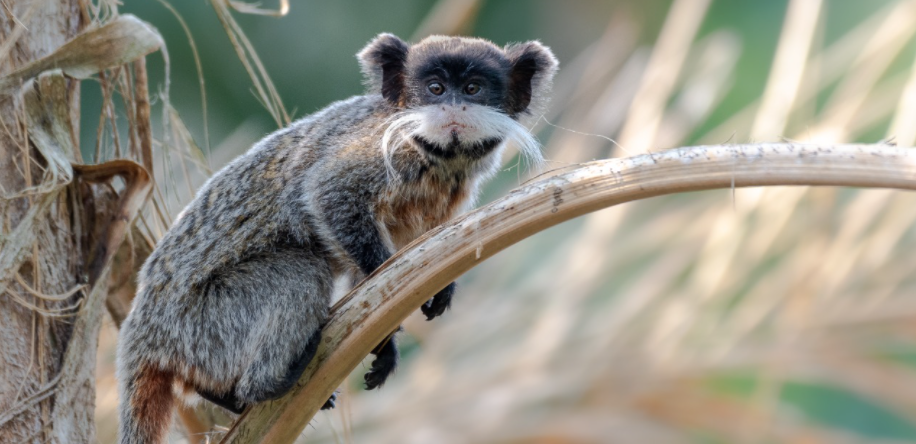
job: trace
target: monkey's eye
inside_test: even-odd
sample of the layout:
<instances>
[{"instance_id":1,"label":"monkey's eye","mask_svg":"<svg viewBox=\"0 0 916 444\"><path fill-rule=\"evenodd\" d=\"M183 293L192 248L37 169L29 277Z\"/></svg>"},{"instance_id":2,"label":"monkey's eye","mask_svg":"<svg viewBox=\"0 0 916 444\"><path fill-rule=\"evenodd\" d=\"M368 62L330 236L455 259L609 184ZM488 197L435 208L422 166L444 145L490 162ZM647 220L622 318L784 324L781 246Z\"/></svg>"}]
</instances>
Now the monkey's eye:
<instances>
[{"instance_id":1,"label":"monkey's eye","mask_svg":"<svg viewBox=\"0 0 916 444\"><path fill-rule=\"evenodd\" d=\"M464 92L469 95L475 95L481 90L481 86L479 84L475 83L470 83L466 85Z\"/></svg>"},{"instance_id":2,"label":"monkey's eye","mask_svg":"<svg viewBox=\"0 0 916 444\"><path fill-rule=\"evenodd\" d=\"M433 82L428 85L428 90L433 94L438 96L439 95L443 94L445 90L445 88L441 83L435 82Z\"/></svg>"}]
</instances>

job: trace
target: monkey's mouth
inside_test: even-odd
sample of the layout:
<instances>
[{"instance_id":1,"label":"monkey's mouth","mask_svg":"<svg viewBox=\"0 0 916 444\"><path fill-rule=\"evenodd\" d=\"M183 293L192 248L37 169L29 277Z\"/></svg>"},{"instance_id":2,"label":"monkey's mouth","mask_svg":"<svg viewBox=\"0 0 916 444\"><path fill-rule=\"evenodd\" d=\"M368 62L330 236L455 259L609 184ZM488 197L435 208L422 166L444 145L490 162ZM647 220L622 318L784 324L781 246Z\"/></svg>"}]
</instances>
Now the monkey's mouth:
<instances>
[{"instance_id":1,"label":"monkey's mouth","mask_svg":"<svg viewBox=\"0 0 916 444\"><path fill-rule=\"evenodd\" d=\"M433 156L445 159L451 159L459 156L472 159L479 159L484 157L491 152L504 141L498 137L488 138L471 142L469 141L462 142L456 133L453 132L451 139L447 144L436 143L418 135L412 137L413 141L426 153Z\"/></svg>"},{"instance_id":2,"label":"monkey's mouth","mask_svg":"<svg viewBox=\"0 0 916 444\"><path fill-rule=\"evenodd\" d=\"M459 129L467 129L468 127L466 124L460 123L456 121L452 121L442 126L442 128L452 130L453 132Z\"/></svg>"},{"instance_id":3,"label":"monkey's mouth","mask_svg":"<svg viewBox=\"0 0 916 444\"><path fill-rule=\"evenodd\" d=\"M463 133L468 133L468 125L454 121L452 121L441 127L445 130L448 131L453 141L453 142Z\"/></svg>"}]
</instances>

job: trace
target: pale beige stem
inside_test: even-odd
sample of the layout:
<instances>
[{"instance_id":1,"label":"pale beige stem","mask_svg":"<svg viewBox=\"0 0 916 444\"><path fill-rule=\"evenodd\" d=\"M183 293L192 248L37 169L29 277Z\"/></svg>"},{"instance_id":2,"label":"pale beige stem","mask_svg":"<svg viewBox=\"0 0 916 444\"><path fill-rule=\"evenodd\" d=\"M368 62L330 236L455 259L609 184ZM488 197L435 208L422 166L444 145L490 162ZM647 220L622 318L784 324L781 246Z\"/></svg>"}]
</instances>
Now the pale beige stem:
<instances>
[{"instance_id":1,"label":"pale beige stem","mask_svg":"<svg viewBox=\"0 0 916 444\"><path fill-rule=\"evenodd\" d=\"M621 159L602 160L585 164L570 172L536 181L514 190L505 197L429 232L396 254L334 307L317 355L295 388L283 398L256 406L245 413L224 438L223 443L292 443L328 397L379 341L436 292L474 266L503 249L544 229L584 214L621 203L674 193L735 187L793 185L877 187L916 190L916 150L882 145L805 145L781 143L691 147Z\"/></svg>"}]
</instances>

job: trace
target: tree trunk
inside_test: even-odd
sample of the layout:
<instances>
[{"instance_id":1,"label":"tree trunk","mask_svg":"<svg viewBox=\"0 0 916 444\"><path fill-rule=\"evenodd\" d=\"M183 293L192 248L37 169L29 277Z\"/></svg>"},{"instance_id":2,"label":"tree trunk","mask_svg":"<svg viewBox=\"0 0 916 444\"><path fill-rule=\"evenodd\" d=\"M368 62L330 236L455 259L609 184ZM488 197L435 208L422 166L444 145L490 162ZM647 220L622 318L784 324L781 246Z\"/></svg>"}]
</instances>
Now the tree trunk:
<instances>
[{"instance_id":1,"label":"tree trunk","mask_svg":"<svg viewBox=\"0 0 916 444\"><path fill-rule=\"evenodd\" d=\"M95 442L93 416L95 392L93 367L84 370L74 382L79 388L78 407L71 400L65 408L76 410L61 421L57 394L57 384L69 341L76 325L73 305L85 297L82 285L88 278L83 275L85 260L77 190L49 173L51 163L30 140L26 116L26 100L18 89L0 96L0 257L0 442ZM0 1L0 77L48 54L76 35L85 24L80 0L43 0L39 1ZM58 144L65 159L79 164L77 136L79 113L79 81L58 77L58 82L48 82L35 98L68 111L62 127L69 129L69 143ZM86 362L93 366L95 347L89 347L94 353Z\"/></svg>"}]
</instances>

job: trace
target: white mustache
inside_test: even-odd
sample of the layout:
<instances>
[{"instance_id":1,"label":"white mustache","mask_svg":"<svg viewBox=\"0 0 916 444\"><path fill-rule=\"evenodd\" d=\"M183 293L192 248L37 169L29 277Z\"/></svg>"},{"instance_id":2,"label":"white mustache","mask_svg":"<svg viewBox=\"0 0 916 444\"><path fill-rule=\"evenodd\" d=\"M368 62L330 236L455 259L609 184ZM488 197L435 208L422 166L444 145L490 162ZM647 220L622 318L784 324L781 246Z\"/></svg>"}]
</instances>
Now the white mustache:
<instances>
[{"instance_id":1,"label":"white mustache","mask_svg":"<svg viewBox=\"0 0 916 444\"><path fill-rule=\"evenodd\" d=\"M468 143L497 138L505 142L512 141L520 152L535 170L541 170L545 162L540 149L540 144L527 128L501 111L490 107L479 105L463 105L462 111L452 110L444 110L440 105L428 105L399 112L389 118L381 143L381 147L389 179L398 177L393 167L392 160L393 154L414 136L420 136L429 142L443 146L448 146L454 137L449 129L460 131L462 141Z\"/></svg>"}]
</instances>

